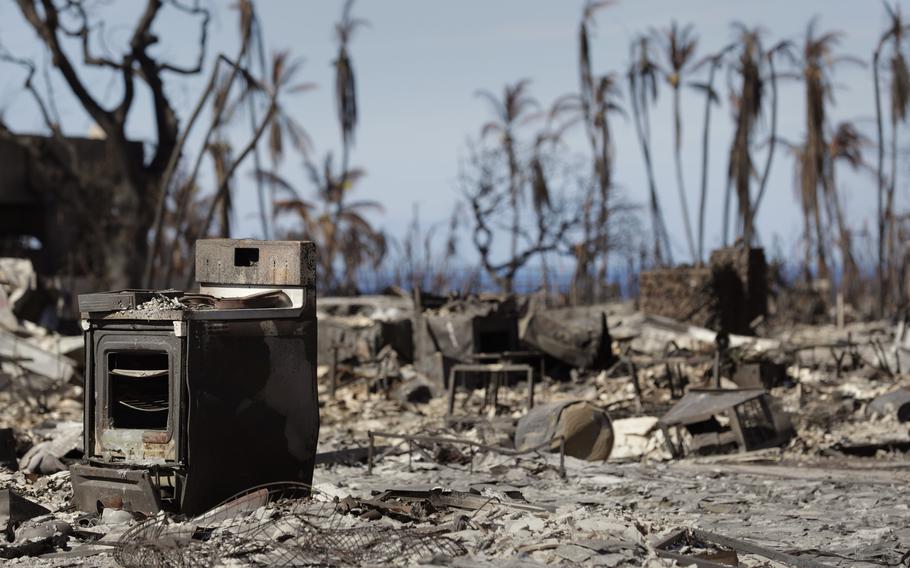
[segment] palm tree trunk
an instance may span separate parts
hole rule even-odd
[[[678,84],[673,91],[674,125],[674,139],[676,179],[687,242],[692,262],[696,264],[696,249],[692,231],[690,218],[682,168],[681,155],[682,134],[681,129],[680,96],[680,90]]]
[[[887,248],[886,253],[887,263],[886,267],[888,275],[887,280],[887,293],[891,302],[895,299],[893,294],[897,276],[897,263],[895,258],[896,236],[896,224],[894,220],[894,198],[896,189],[898,133],[897,118],[896,113],[892,113],[891,128],[891,177],[889,181],[885,215],[888,222],[887,233]]]
[[[652,226],[654,254],[654,260],[657,265],[663,265],[662,242],[666,237],[666,230],[663,221],[657,194],[649,143],[645,136],[645,126],[643,122],[643,113],[647,112],[647,103],[639,100],[639,91],[636,80],[631,75],[629,78],[633,115],[636,131],[646,168],[646,172],[648,180]],[[666,243],[668,259],[672,265],[672,258],[668,243]]]
[[[802,201],[803,209],[803,218],[804,226],[803,230],[804,250],[804,259],[803,264],[806,283],[811,283],[812,277],[810,268],[812,260],[812,235],[811,206],[808,197],[805,193],[805,189],[803,189]]]
[[[518,253],[518,243],[520,227],[520,221],[518,203],[519,193],[520,189],[519,184],[519,175],[517,159],[511,134],[506,134],[505,148],[507,155],[509,174],[509,197],[512,216],[511,223],[510,259],[515,260]],[[509,287],[511,292],[511,281]]]
[[[713,81],[717,65],[715,61],[712,61],[708,78],[706,96],[702,145],[702,160],[701,187],[699,203],[698,234],[697,263],[700,267],[704,262],[704,235],[707,189],[709,153],[710,114],[711,114]]]
[[[847,298],[852,299],[859,272],[852,250],[852,245],[848,227],[845,218],[838,196],[835,174],[834,170],[835,166],[832,162],[828,181],[828,185],[831,192],[831,199],[838,231],[839,245],[841,250],[842,276],[841,288]]]
[[[873,73],[877,131],[877,166],[878,188],[877,194],[878,234],[878,259],[877,274],[879,293],[879,318],[884,316],[885,275],[884,266],[884,249],[885,219],[883,207],[883,201],[885,189],[884,184],[884,140],[880,90],[879,63],[881,41],[873,54]]]
[[[771,91],[771,127],[769,145],[765,166],[760,183],[758,194],[751,212],[754,227],[754,220],[757,215],[758,210],[766,189],[776,144],[778,94],[777,87],[777,80],[773,62],[773,51],[768,56]]]
[[[551,295],[548,262],[547,264],[546,253],[541,253],[541,267],[543,284],[544,300],[545,305],[549,305]]]
[[[598,274],[598,287],[605,287],[608,275],[608,265],[610,248],[609,229],[609,202],[611,186],[610,135],[605,116],[602,125],[600,151],[600,208],[598,219],[600,268]],[[604,108],[603,113],[608,109]]]
[[[816,202],[814,209],[814,220],[816,236],[816,262],[817,278],[824,280],[828,279],[829,275],[826,258],[825,249],[825,243],[823,227],[821,217],[820,205]]]
[[[270,239],[269,224],[270,213],[266,205],[266,190],[264,182],[261,176],[257,175],[255,176],[258,203],[263,239]],[[255,131],[257,121],[255,105],[252,97],[248,97],[248,110],[250,118],[250,123],[251,131]],[[254,172],[258,172],[262,171],[260,154],[258,146],[253,151]]]
[[[732,179],[728,174],[724,197],[723,216],[722,242],[725,249],[729,244],[728,236],[729,234],[730,207],[732,190]]]

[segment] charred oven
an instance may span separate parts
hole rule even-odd
[[[201,290],[192,294],[170,291],[122,291],[79,296],[86,346],[84,441],[85,462],[71,468],[75,503],[80,510],[92,511],[111,506],[149,513],[164,509],[198,513],[241,490],[272,481],[311,482],[319,427],[316,380],[315,249],[311,242],[208,239],[196,242],[196,277]]]

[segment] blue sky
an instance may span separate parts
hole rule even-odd
[[[446,220],[459,196],[457,189],[458,160],[468,139],[490,115],[486,104],[473,95],[478,88],[500,91],[504,83],[531,78],[533,95],[545,105],[577,88],[576,39],[581,0],[457,0],[359,0],[354,13],[370,21],[370,26],[359,30],[351,49],[357,76],[361,118],[353,162],[369,172],[357,189],[359,198],[382,201],[386,211],[374,219],[392,235],[401,235],[416,203],[427,223]],[[596,73],[625,70],[630,39],[639,32],[668,25],[672,19],[695,25],[701,55],[718,49],[732,39],[731,21],[763,26],[768,44],[785,38],[801,42],[807,21],[818,15],[820,30],[843,29],[842,51],[868,61],[885,21],[884,9],[877,2],[864,0],[686,0],[626,0],[598,14],[592,50]],[[286,105],[308,131],[320,153],[339,147],[332,90],[333,24],[342,8],[341,0],[272,0],[258,4],[268,50],[287,50],[306,60],[300,79],[318,83],[318,90],[289,99]],[[757,226],[767,245],[776,236],[785,255],[796,255],[802,220],[794,193],[793,161],[782,148],[778,153]],[[678,260],[687,259],[673,169],[669,92],[663,92],[652,121],[658,184]],[[874,106],[870,68],[847,64],[837,70],[836,105],[828,112],[832,121],[853,120],[874,139]],[[726,154],[733,131],[727,104],[713,112],[707,243],[711,247],[720,243],[720,218]],[[616,182],[629,200],[645,203],[645,173],[631,121],[615,116]],[[685,151],[684,166],[691,210],[695,209],[700,172],[703,101],[693,90],[683,93]],[[42,125],[33,103],[20,91],[21,74],[5,65],[0,100],[5,120],[19,131],[42,131]],[[169,9],[158,22],[162,53],[186,63],[195,57],[197,24]],[[873,178],[839,171],[840,188],[853,226],[873,226],[875,207]],[[11,1],[0,4],[0,42],[13,54],[45,60],[39,44]],[[796,142],[803,136],[803,85],[793,81],[780,85],[779,135]],[[96,13],[110,14],[106,36],[111,50],[122,44],[142,2],[119,0],[96,4]],[[236,15],[225,2],[211,2],[214,16],[208,67],[215,52],[235,52]],[[238,236],[259,236],[253,184],[247,167],[236,189]],[[85,135],[92,124],[55,77],[57,100],[68,134]],[[168,87],[178,109],[191,109],[204,79],[174,80]],[[130,131],[136,138],[148,139],[151,126],[147,100],[140,99],[131,115]],[[119,94],[105,73],[87,73],[98,97],[113,103]],[[292,156],[282,170],[303,192],[311,192],[298,161]],[[472,260],[466,238],[463,248],[465,261]],[[899,193],[904,203],[907,184],[900,182]],[[874,163],[874,151],[870,146],[866,158]],[[906,167],[899,174],[910,180]]]

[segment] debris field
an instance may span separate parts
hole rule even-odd
[[[83,337],[58,335],[16,315],[17,299],[29,296],[28,265],[4,263],[0,433],[0,558],[10,566],[212,566],[337,565],[539,566],[557,564],[610,566],[900,566],[910,559],[907,487],[910,443],[910,338],[902,321],[774,325],[772,317],[740,335],[640,311],[634,303],[621,301],[582,307],[550,307],[532,297],[441,297],[390,290],[387,296],[319,299],[314,307],[319,339],[314,341],[319,422],[312,483],[289,478],[251,485],[196,512],[187,502],[160,500],[158,512],[124,501],[99,500],[93,509],[74,498],[74,475],[89,461],[84,443],[85,360]],[[175,311],[292,310],[285,300],[258,296],[227,302],[176,292],[113,310],[113,320],[150,321]],[[224,444],[222,467],[262,473],[276,469],[260,451],[244,463],[243,448]],[[713,325],[702,309],[700,324]]]

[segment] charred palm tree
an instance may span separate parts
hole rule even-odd
[[[536,135],[529,167],[530,171],[530,184],[532,204],[537,223],[541,224],[546,223],[547,213],[551,208],[551,201],[549,183],[544,163],[545,145],[558,141],[558,136],[545,130]],[[543,284],[544,297],[549,299],[550,293],[549,271],[546,252],[541,250],[540,256]]]
[[[884,311],[885,297],[891,287],[888,283],[891,279],[891,270],[894,242],[894,202],[897,156],[897,122],[905,122],[910,102],[910,71],[902,52],[903,44],[908,25],[903,22],[899,6],[893,8],[886,3],[885,6],[888,13],[888,27],[881,37],[874,52],[872,61],[875,96],[877,132],[877,169],[878,187],[877,198],[878,220],[878,256],[879,310],[881,315]],[[880,59],[885,47],[890,47],[890,55],[887,62],[890,73],[889,95],[891,116],[891,179],[886,181],[884,170],[884,140],[880,77]]]
[[[808,169],[807,160],[807,144],[804,140],[799,144],[785,142],[793,158],[794,166],[794,182],[796,196],[800,204],[800,208],[803,219],[802,239],[804,256],[802,270],[806,283],[812,280],[811,266],[812,262],[812,248],[813,212],[817,204],[811,202],[810,197],[815,195],[814,190],[810,191],[808,187],[806,173]]]
[[[655,180],[651,151],[649,106],[656,101],[658,92],[657,85],[658,67],[653,56],[650,39],[646,36],[640,36],[633,40],[631,47],[631,63],[627,75],[630,92],[630,98],[636,132],[644,159],[648,181],[653,242],[654,261],[659,265],[664,263],[664,253],[668,262],[672,265],[672,252],[661,208]]]
[[[609,115],[615,113],[623,113],[622,108],[619,104],[620,91],[616,75],[611,73],[601,76],[594,91],[593,104],[593,128],[597,142],[598,152],[595,162],[597,171],[599,198],[597,222],[599,267],[598,272],[598,281],[601,286],[606,285],[610,247],[609,236],[609,213],[611,206],[610,194],[613,186],[613,170],[614,152]]]
[[[828,185],[830,189],[829,198],[834,215],[838,233],[838,243],[842,266],[842,288],[846,291],[848,298],[855,299],[858,289],[860,272],[853,250],[851,232],[846,220],[841,202],[837,184],[836,167],[840,162],[854,170],[869,169],[863,157],[863,148],[869,145],[870,141],[861,134],[852,123],[842,122],[835,129],[828,144],[828,151],[830,158],[828,177]]]
[[[350,292],[356,291],[357,271],[365,265],[378,266],[385,256],[387,246],[385,234],[371,225],[367,218],[368,213],[382,213],[382,207],[378,202],[366,200],[352,201],[345,197],[366,174],[362,169],[352,168],[337,172],[332,162],[332,155],[328,153],[320,165],[310,162],[306,164],[307,174],[316,191],[316,200],[308,200],[288,182],[273,172],[266,173],[260,172],[260,176],[283,196],[274,203],[276,215],[295,217],[300,223],[286,233],[288,237],[314,241],[319,251],[338,251],[342,258],[344,270],[342,275],[337,275],[336,258],[319,254],[320,269],[328,290]]]
[[[784,55],[792,63],[796,63],[792,51],[792,44],[788,41],[782,41],[770,49],[765,55],[768,68],[767,78],[771,93],[770,110],[770,132],[768,140],[768,147],[765,164],[761,177],[757,196],[751,210],[752,220],[753,225],[763,198],[765,194],[778,139],[777,132],[778,90],[777,86],[779,77],[775,65],[775,56]]]
[[[291,113],[287,105],[281,103],[270,116],[267,127],[266,153],[270,163],[270,171],[277,171],[287,153],[288,147],[306,158],[311,150],[313,145],[307,132]],[[316,84],[310,82],[297,82],[297,77],[303,64],[303,59],[293,58],[286,52],[278,52],[272,55],[270,63],[253,61],[253,53],[251,49],[247,54],[249,68],[259,67],[263,76],[267,77],[269,88],[280,89],[287,94],[298,94],[314,89]],[[275,195],[269,191],[268,199],[266,194],[272,187],[260,176],[254,175],[257,189],[257,197],[263,234],[268,237],[272,222]],[[247,89],[226,111],[226,116],[231,117],[246,112],[253,128],[259,122],[258,111],[253,99],[251,90]],[[254,172],[268,171],[264,166],[258,147],[253,152]],[[258,55],[264,59],[260,29],[256,25],[254,37]]]
[[[358,120],[358,111],[355,74],[349,51],[349,45],[355,32],[359,27],[367,25],[367,20],[352,17],[352,11],[354,0],[346,0],[342,12],[341,18],[335,27],[338,50],[334,63],[335,69],[335,103],[342,139],[342,158],[341,162],[342,180],[349,165],[350,153],[355,137],[355,132]]]
[[[609,117],[610,113],[621,111],[618,101],[620,92],[615,75],[609,73],[596,79],[592,71],[590,52],[589,29],[594,23],[593,17],[596,11],[613,4],[613,0],[597,2],[589,0],[585,6],[579,32],[579,50],[580,90],[579,99],[593,158],[595,178],[599,189],[599,199],[596,229],[597,250],[587,257],[597,263],[599,260],[598,281],[602,287],[606,283],[609,260],[609,232],[608,227],[613,168],[613,148]],[[582,267],[587,272],[588,266]]]
[[[652,35],[662,48],[665,60],[663,74],[672,91],[673,99],[673,117],[675,170],[683,223],[690,255],[693,262],[697,262],[695,241],[693,235],[684,180],[681,155],[682,143],[681,92],[684,80],[693,65],[698,39],[694,34],[692,25],[680,27],[674,20],[667,29],[652,31]]]
[[[831,157],[825,135],[827,105],[833,101],[832,71],[837,64],[852,59],[835,55],[834,50],[842,36],[842,32],[831,32],[816,34],[814,19],[807,28],[801,63],[806,99],[806,135],[803,178],[803,190],[808,193],[804,196],[804,203],[809,207],[815,228],[815,249],[817,277],[827,279],[829,274],[821,206],[829,207],[828,218],[833,222],[833,214],[830,210],[832,199],[836,199],[830,186]],[[823,193],[820,199],[819,188]]]
[[[693,88],[702,91],[705,97],[705,107],[702,140],[702,157],[701,180],[699,204],[697,244],[697,257],[696,261],[699,266],[704,262],[704,232],[707,197],[710,129],[711,107],[719,103],[719,97],[714,87],[714,79],[717,71],[723,63],[724,58],[732,46],[728,46],[722,50],[709,56],[701,61],[696,67],[708,66],[708,75],[706,81],[702,83],[697,82],[692,84]]]
[[[606,282],[610,248],[608,225],[612,187],[614,154],[609,116],[614,113],[623,113],[618,101],[620,93],[615,74],[610,73],[598,78],[591,95],[591,101],[584,103],[583,95],[573,94],[563,96],[555,102],[550,112],[551,119],[565,119],[557,129],[560,134],[578,122],[583,123],[589,140],[593,157],[593,177],[597,190],[596,195],[585,196],[584,204],[583,227],[584,239],[576,255],[575,282],[580,284],[592,277],[592,265],[597,265],[597,280],[602,286]],[[584,286],[584,288],[593,290],[592,282]]]
[[[579,27],[579,64],[580,92],[563,96],[555,102],[550,113],[550,119],[565,120],[558,130],[563,131],[578,123],[583,125],[592,156],[593,174],[599,197],[595,206],[594,194],[586,192],[582,208],[583,239],[575,248],[575,274],[573,278],[573,286],[578,300],[578,287],[588,291],[593,290],[591,268],[599,262],[598,279],[602,285],[606,280],[610,246],[608,234],[610,195],[612,187],[613,157],[612,135],[608,115],[621,110],[618,103],[619,91],[615,75],[611,74],[596,77],[592,69],[589,31],[595,25],[594,16],[597,11],[614,3],[610,1],[596,2],[589,0],[585,5]],[[592,213],[596,206],[597,212],[596,222]]]
[[[738,90],[731,94],[734,110],[735,131],[728,162],[727,185],[724,202],[723,233],[724,244],[728,244],[729,224],[730,219],[729,212],[731,190],[735,190],[738,204],[738,221],[741,225],[744,246],[750,246],[752,238],[752,221],[750,181],[754,171],[754,165],[752,155],[752,143],[756,126],[762,110],[765,81],[761,66],[764,53],[759,30],[736,23],[734,27],[738,36],[738,54],[733,69],[739,79]]]
[[[341,135],[341,154],[340,175],[336,176],[340,188],[335,206],[332,222],[336,225],[340,224],[345,211],[344,202],[346,189],[349,183],[350,155],[354,144],[356,127],[358,122],[358,110],[355,73],[349,50],[350,43],[356,30],[360,27],[367,25],[366,20],[352,17],[353,0],[346,0],[342,10],[341,19],[335,24],[336,40],[338,44],[338,51],[334,62],[335,72],[335,103]],[[324,255],[333,260],[343,244],[340,239],[329,239]]]
[[[487,100],[496,118],[482,125],[481,138],[486,138],[495,135],[507,161],[509,181],[509,202],[512,215],[511,224],[511,240],[510,245],[511,259],[518,255],[518,246],[521,230],[520,205],[523,174],[518,153],[518,131],[521,127],[538,118],[537,113],[532,112],[539,104],[528,94],[529,80],[521,80],[512,85],[506,85],[501,100],[489,91],[478,91],[477,95]]]

